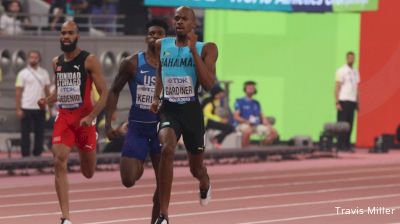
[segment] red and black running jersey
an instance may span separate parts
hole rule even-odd
[[[56,75],[57,95],[57,99],[58,105],[60,109],[80,109],[91,110],[93,106],[91,100],[91,94],[92,78],[88,73],[85,68],[85,61],[89,54],[88,52],[82,50],[73,60],[69,61],[65,61],[63,54],[58,57],[55,74]]]

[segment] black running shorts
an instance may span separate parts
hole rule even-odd
[[[188,152],[192,154],[196,154],[204,152],[205,147],[204,142],[204,136],[205,132],[204,121],[202,110],[199,102],[191,102],[183,104],[173,103],[164,100],[160,110],[160,119],[159,130],[169,127],[174,130],[178,141],[182,135],[185,146]]]

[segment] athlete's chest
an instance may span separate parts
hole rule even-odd
[[[136,74],[134,80],[135,84],[139,85],[150,86],[155,86],[156,78],[156,69],[153,67],[147,64],[137,67],[139,68],[136,70]]]

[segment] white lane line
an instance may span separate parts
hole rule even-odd
[[[313,177],[323,175],[321,176],[335,175],[367,173],[382,171],[389,171],[400,170],[400,168],[395,169],[391,168],[382,168],[380,169],[365,169],[345,171],[318,172],[309,173],[301,174],[291,174],[267,176],[255,177],[232,178],[212,179],[210,180],[214,183],[237,182],[241,181],[264,180],[284,178],[297,177]],[[45,191],[47,192],[26,193],[8,194],[4,194],[4,193],[0,195],[0,199],[7,198],[24,197],[39,196],[50,195],[54,195],[56,191]],[[70,194],[92,192],[107,191],[120,190],[124,187],[110,187],[98,188],[84,189],[70,190],[69,192]],[[188,185],[198,183],[194,179],[189,181],[181,181],[173,182],[174,186],[183,185]],[[155,184],[144,184],[135,186],[136,189],[144,188],[155,187]]]
[[[386,185],[366,186],[337,188],[317,190],[301,191],[295,192],[290,192],[270,194],[256,195],[236,197],[227,198],[213,199],[213,202],[224,202],[242,200],[256,199],[277,197],[298,195],[315,194],[343,191],[372,189],[381,188],[396,187],[400,186],[400,184],[390,184]],[[70,212],[71,214],[80,213],[106,211],[125,209],[138,208],[152,207],[152,204],[138,204],[140,205],[135,205],[112,207],[98,208],[94,209],[74,210]],[[43,216],[59,214],[59,212],[51,212],[49,213],[36,213],[20,215],[6,216],[0,216],[0,220],[3,219],[21,218]],[[196,204],[199,202],[197,201],[189,201],[175,202],[170,204],[171,206],[180,205],[192,204]]]
[[[389,175],[373,177],[344,178],[336,179],[313,181],[292,182],[271,184],[257,185],[246,185],[230,187],[220,188],[216,188],[212,191],[217,192],[232,191],[237,190],[252,189],[272,187],[286,187],[291,186],[310,185],[331,183],[346,182],[353,182],[367,180],[376,180],[383,179],[400,177],[400,173],[399,175]],[[87,202],[117,200],[131,199],[147,197],[152,197],[153,193],[149,194],[138,194],[131,196],[104,197],[98,198],[91,198],[70,200],[70,203],[76,203]],[[38,202],[26,203],[22,203],[8,204],[0,205],[0,208],[6,208],[28,206],[36,206],[43,205],[58,204],[58,201],[52,200],[53,201]],[[172,195],[180,195],[187,194],[198,193],[198,191],[179,191],[177,192],[172,192]],[[373,185],[376,186],[396,186],[399,184],[388,184],[386,185]]]
[[[292,203],[288,204],[284,204],[264,206],[247,207],[230,209],[225,209],[209,211],[200,212],[184,213],[172,215],[169,216],[170,218],[175,217],[184,217],[204,215],[217,214],[225,213],[240,212],[269,209],[280,208],[292,207],[299,206],[318,205],[322,204],[337,203],[353,201],[371,200],[378,199],[400,197],[400,194],[390,194],[386,195],[378,195],[374,196],[362,197],[351,198],[331,200],[312,202]],[[146,220],[150,220],[150,218],[142,217],[141,218],[123,219],[95,222],[83,223],[86,224],[104,224],[115,223],[130,222]]]
[[[292,221],[308,219],[318,218],[325,217],[338,216],[342,216],[342,214],[332,213],[328,213],[324,214],[314,215],[305,216],[301,216],[286,218],[282,219],[266,220],[257,221],[251,222],[247,222],[237,223],[240,224],[262,224],[278,222]],[[397,207],[387,207],[387,209],[399,209],[400,207],[400,206],[395,206]]]

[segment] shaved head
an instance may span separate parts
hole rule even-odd
[[[180,6],[182,7],[178,7],[176,10],[176,12],[189,12],[190,16],[191,14],[191,18],[194,22],[195,20],[195,13],[193,9],[189,7],[185,6]]]
[[[67,21],[63,23],[61,29],[63,28],[67,28],[72,29],[70,28],[74,29],[78,34],[79,32],[79,28],[77,24],[73,21]]]

